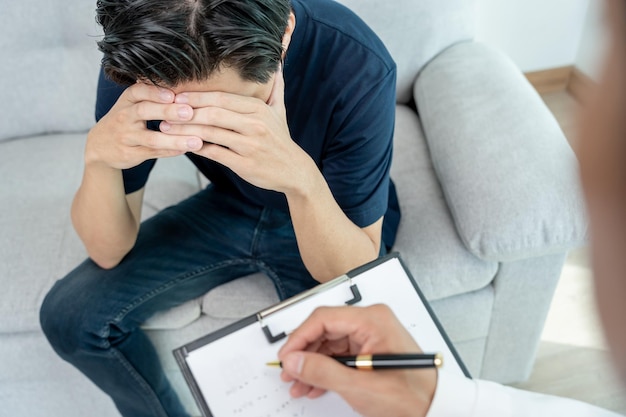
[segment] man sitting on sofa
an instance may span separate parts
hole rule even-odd
[[[98,44],[104,55],[96,108],[97,123],[87,135],[84,175],[72,207],[73,224],[91,257],[55,285],[44,301],[41,311],[41,326],[56,352],[110,395],[123,416],[182,416],[186,414],[160,368],[157,354],[138,326],[154,313],[198,297],[220,284],[261,269],[273,280],[280,297],[286,298],[371,260],[392,243],[394,227],[382,227],[392,193],[389,175],[394,123],[396,67],[382,43],[364,23],[338,3],[327,0],[99,0],[97,14],[105,36]],[[143,189],[156,159],[181,155],[185,154],[212,183],[208,188],[140,224]]]

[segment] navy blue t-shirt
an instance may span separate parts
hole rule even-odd
[[[392,246],[399,221],[399,211],[394,188],[389,176],[391,162],[395,116],[395,94],[396,66],[382,42],[356,15],[340,4],[330,0],[292,0],[292,7],[297,21],[284,63],[285,99],[288,126],[293,140],[312,157],[326,180],[335,199],[348,218],[360,227],[368,226],[384,215],[383,241],[388,248]],[[214,185],[254,204],[288,211],[285,194],[259,188],[247,182],[222,165],[189,152],[188,157]],[[96,106],[96,119],[103,117],[114,104],[125,87],[114,84],[101,73]],[[130,193],[143,187],[156,160],[151,160],[123,172],[126,193]],[[158,125],[149,123],[156,130]]]

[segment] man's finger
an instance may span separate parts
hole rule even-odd
[[[194,124],[172,124],[165,122],[161,122],[160,127],[161,131],[169,135],[200,138],[205,142],[222,146],[231,150],[241,155],[250,154],[255,147],[245,146],[250,142],[245,140],[244,136],[230,129],[206,125]]]
[[[359,352],[365,351],[372,352],[398,352],[419,351],[419,347],[408,332],[397,319],[389,307],[385,305],[380,304],[362,308],[353,306],[339,307],[319,307],[296,329],[291,333],[287,341],[279,351],[278,357],[282,360],[283,356],[291,352],[307,350],[309,346],[317,341],[324,340],[326,344],[334,343],[346,337],[349,341],[350,351]]]
[[[180,104],[172,104],[158,103],[150,101],[140,101],[142,102],[135,103],[131,109],[134,111],[136,119],[144,121],[153,120],[166,120],[180,122],[186,122],[192,119],[195,111],[188,105]]]
[[[287,341],[279,351],[279,357],[283,353],[299,350],[305,350],[310,344],[322,339],[338,339],[355,334],[355,338],[352,342],[360,343],[359,337],[368,333],[365,332],[356,331],[367,322],[362,310],[354,307],[342,307],[330,308],[322,307],[316,309],[297,329],[292,332]]]
[[[165,88],[140,82],[137,82],[125,90],[122,96],[131,103],[137,103],[143,101],[151,101],[157,103],[173,103],[175,96],[174,92]]]
[[[210,92],[185,92],[176,95],[175,103],[186,104],[194,108],[209,107],[216,107],[243,114],[256,113],[264,105],[263,101],[254,97],[250,97],[231,93],[216,91]]]
[[[197,151],[202,147],[203,142],[199,137],[189,136],[182,136],[170,135],[159,132],[148,130],[142,134],[134,137],[126,144],[130,146],[142,147],[154,150],[158,150],[182,152]]]
[[[245,159],[232,150],[224,146],[212,143],[204,143],[201,149],[195,153],[199,155],[228,167],[236,173],[240,164],[246,160]]]
[[[285,356],[282,361],[282,365],[283,371],[294,377],[297,381],[317,390],[310,389],[306,390],[301,388],[298,390],[305,395],[312,393],[318,397],[325,390],[340,392],[346,390],[354,379],[354,373],[359,371],[346,367],[330,357],[316,353],[308,352],[294,352]]]
[[[256,118],[252,118],[241,113],[221,107],[206,107],[202,108],[195,108],[193,116],[187,123],[193,124],[211,126],[238,132],[243,134],[250,133],[255,133],[250,129],[253,129],[257,120]]]

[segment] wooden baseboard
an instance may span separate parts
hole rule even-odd
[[[574,97],[579,103],[584,103],[586,99],[589,90],[593,87],[595,83],[592,79],[577,68],[573,66],[566,66],[541,71],[529,72],[524,74],[533,87],[541,94],[562,91],[566,91]]]
[[[571,75],[574,69],[572,65],[539,71],[529,72],[524,74],[528,80],[539,93],[541,94],[565,90],[567,89],[570,82]]]
[[[585,103],[589,92],[593,87],[595,83],[591,78],[578,69],[574,67],[572,70],[569,82],[567,87],[567,91],[580,103]]]

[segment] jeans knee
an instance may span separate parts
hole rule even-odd
[[[49,342],[56,352],[65,359],[71,357],[87,340],[89,336],[89,313],[79,291],[73,288],[64,280],[60,280],[53,286],[44,299],[39,312],[40,326]]]
[[[71,319],[68,315],[65,307],[70,300],[65,300],[63,296],[64,292],[59,289],[59,282],[57,282],[53,288],[47,294],[40,308],[39,315],[41,329],[51,345],[60,355],[68,354],[74,349],[70,348],[73,331],[69,329]]]

